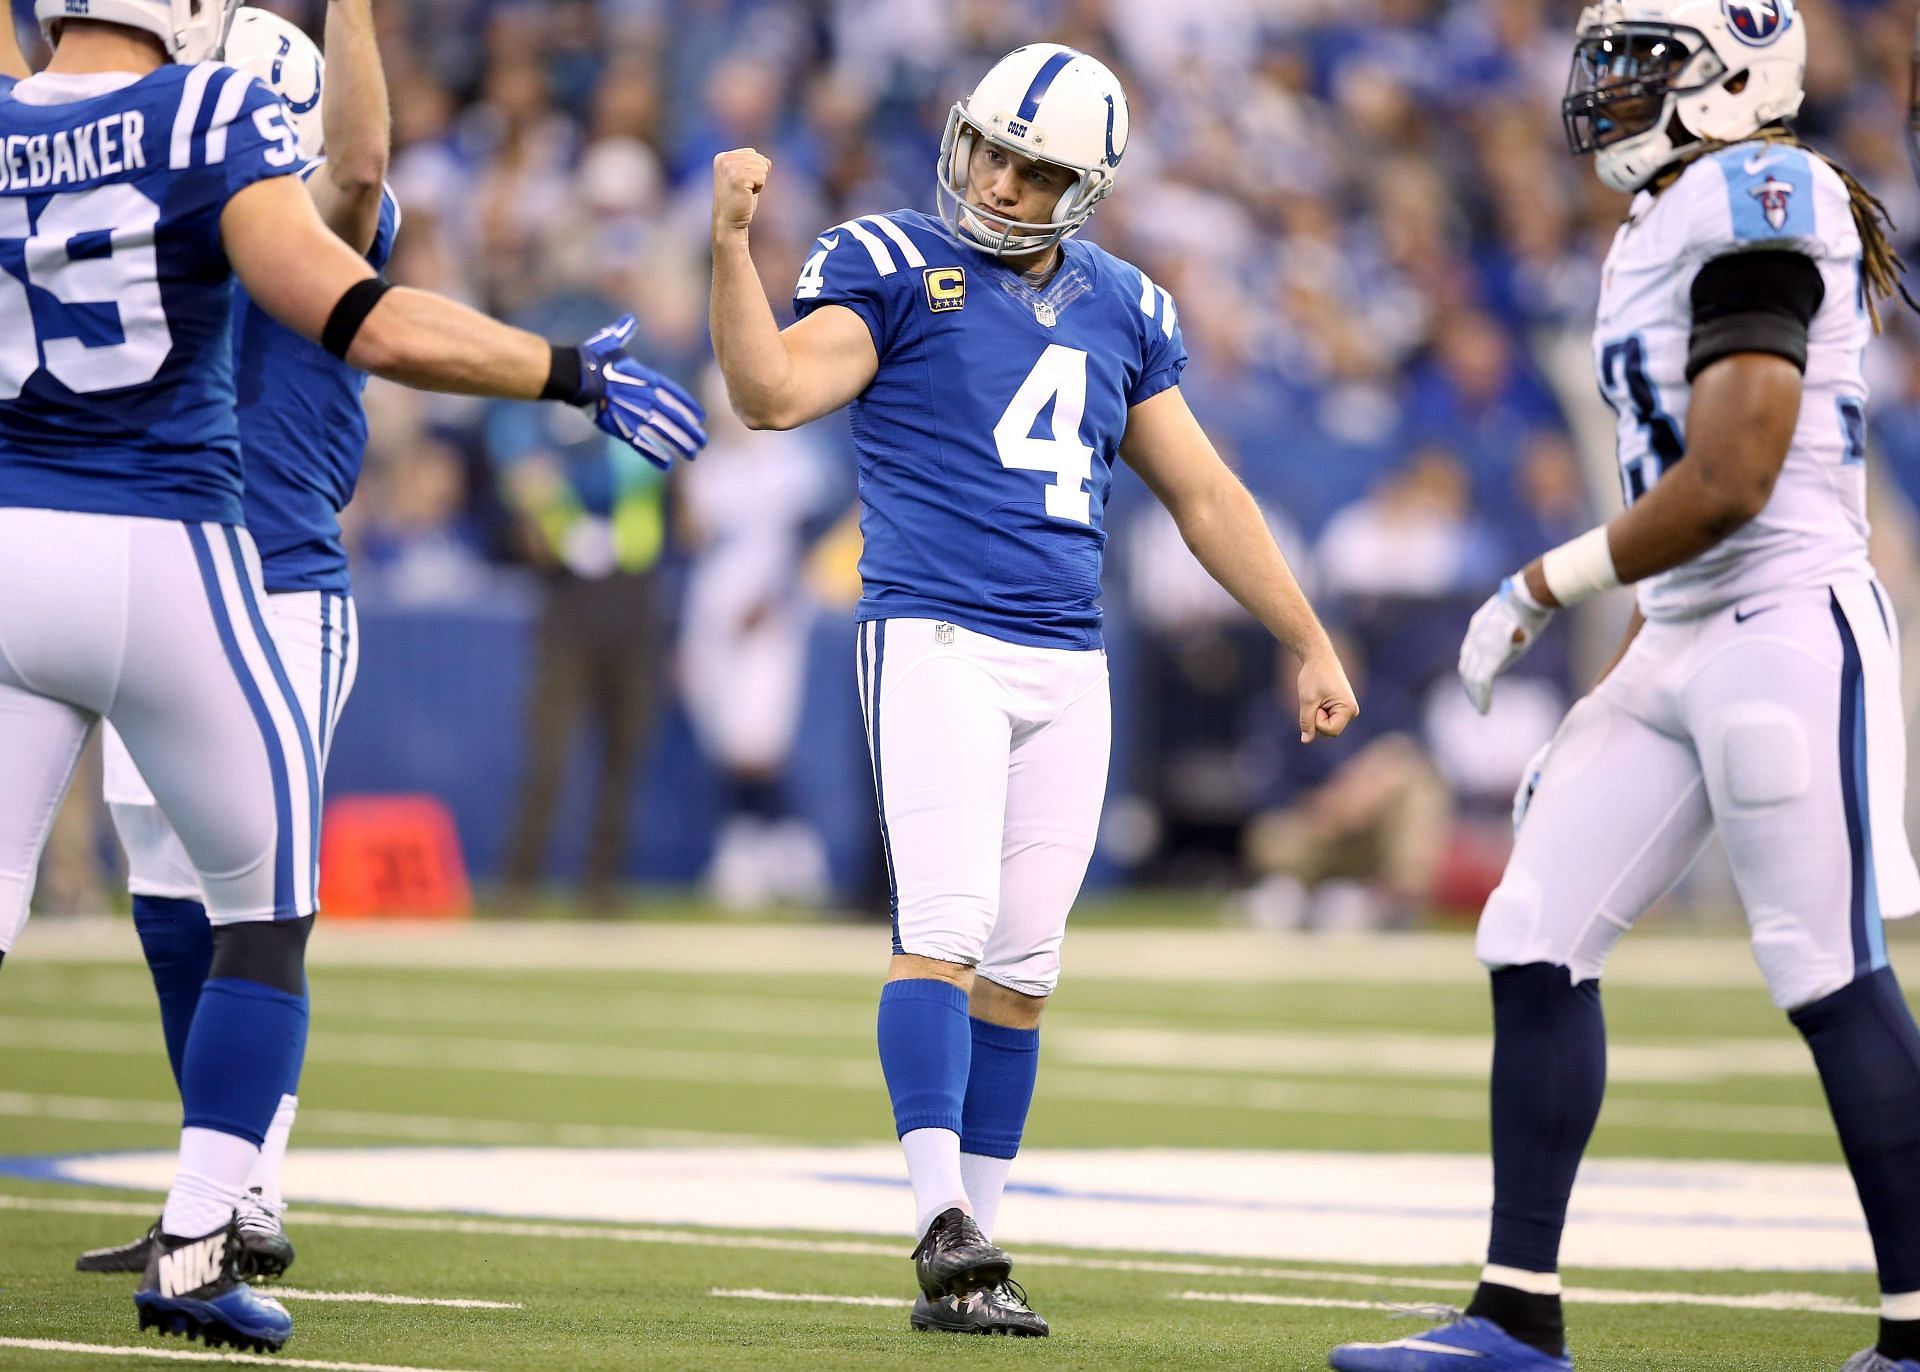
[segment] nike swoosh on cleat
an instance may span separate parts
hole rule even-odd
[[[1733,617],[1736,623],[1744,623],[1752,618],[1778,608],[1778,603],[1749,611],[1743,612],[1736,610]]]
[[[1467,1358],[1483,1358],[1488,1356],[1481,1352],[1438,1343],[1418,1338],[1410,1338],[1385,1345],[1385,1347],[1457,1356]]]

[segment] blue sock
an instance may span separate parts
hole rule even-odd
[[[893,1107],[897,1134],[902,1135],[917,1129],[936,1128],[961,1133],[971,1056],[967,993],[951,983],[930,978],[887,982],[880,998],[877,1033],[880,1060]]]
[[[1540,963],[1504,968],[1492,974],[1495,1037],[1491,1089],[1491,1109],[1494,1198],[1488,1263],[1539,1273],[1554,1273],[1572,1185],[1601,1107],[1606,1073],[1605,1030],[1597,979],[1573,984],[1567,967]]]
[[[289,1081],[297,1081],[308,1028],[308,1000],[304,990],[295,992],[240,978],[220,977],[206,981],[185,1046],[180,1080],[185,1127],[206,1128],[261,1144]]]
[[[965,1090],[961,1152],[1007,1160],[1017,1155],[1037,1080],[1039,1030],[1006,1027],[970,1018],[971,1064]]]
[[[135,894],[133,898],[133,918],[158,997],[163,1033],[173,1074],[179,1084],[188,1035],[213,956],[212,926],[200,901]]]
[[[1882,967],[1830,995],[1788,1013],[1812,1051],[1873,1239],[1882,1292],[1898,1294],[1920,1290],[1920,1033],[1891,968]]]

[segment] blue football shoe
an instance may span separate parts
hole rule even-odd
[[[134,1297],[141,1329],[203,1340],[211,1347],[228,1346],[253,1352],[277,1352],[292,1333],[292,1318],[278,1300],[258,1295],[238,1277],[235,1266],[242,1250],[233,1221],[208,1235],[184,1239],[156,1232],[143,1279]]]
[[[1909,1359],[1894,1360],[1879,1352],[1877,1348],[1869,1347],[1852,1356],[1842,1367],[1841,1372],[1920,1372],[1920,1361]]]
[[[1339,1372],[1570,1372],[1573,1366],[1570,1356],[1553,1357],[1515,1338],[1487,1319],[1462,1315],[1452,1321],[1419,1334],[1388,1343],[1340,1345],[1329,1354],[1329,1366]]]

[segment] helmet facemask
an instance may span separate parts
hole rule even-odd
[[[1687,138],[1674,138],[1675,114],[1682,99],[1709,90],[1729,78],[1729,70],[1700,30],[1682,25],[1642,20],[1588,26],[1578,37],[1562,114],[1570,149],[1576,155],[1595,154],[1599,178],[1619,191],[1639,190],[1672,161]]]
[[[1111,169],[1097,165],[1080,165],[1045,156],[980,124],[961,101],[952,106],[944,135],[936,180],[936,194],[940,216],[962,242],[1002,258],[1026,257],[1044,252],[1080,230],[1113,187]],[[968,197],[968,180],[974,152],[983,140],[1012,155],[1033,160],[1068,171],[1075,178],[1059,198],[1048,221],[1040,223],[1022,221],[972,204]]]

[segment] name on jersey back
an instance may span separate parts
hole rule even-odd
[[[41,189],[52,186],[87,183],[146,167],[143,149],[144,115],[131,109],[110,114],[70,130],[59,130],[49,134],[11,135],[0,140],[0,191]]]

